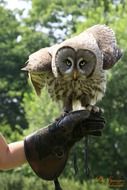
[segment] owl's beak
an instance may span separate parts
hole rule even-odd
[[[78,71],[74,70],[73,75],[73,79],[76,80],[77,80],[77,72]]]

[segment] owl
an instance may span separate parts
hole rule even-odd
[[[96,25],[89,28],[83,32],[76,36],[66,40],[59,44],[57,44],[51,47],[44,48],[30,55],[26,67],[22,70],[28,71],[31,81],[38,96],[41,92],[41,90],[45,85],[52,99],[56,101],[56,102],[61,101],[63,105],[63,110],[65,113],[70,111],[74,109],[74,105],[78,102],[81,106],[87,109],[90,106],[95,106],[97,101],[101,100],[105,93],[106,87],[106,70],[110,69],[120,58],[122,55],[121,50],[117,47],[116,38],[114,32],[108,26],[104,25]]]

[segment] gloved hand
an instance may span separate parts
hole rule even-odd
[[[28,162],[36,174],[40,177],[47,180],[54,180],[60,175],[64,168],[67,160],[68,159],[68,155],[71,148],[74,144],[85,136],[88,135],[93,135],[100,136],[102,130],[105,125],[105,122],[101,112],[96,112],[98,113],[91,112],[84,110],[79,110],[81,111],[77,111],[71,112],[57,121],[51,124],[47,127],[41,129],[30,135],[25,138],[24,142],[24,146],[26,158]]]

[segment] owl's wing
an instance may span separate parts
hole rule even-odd
[[[28,61],[26,63],[28,64],[23,68],[20,70],[28,71],[30,79],[31,79],[32,84],[34,87],[37,94],[38,95],[42,94],[41,93],[41,89],[44,87],[45,83],[45,80],[46,76],[50,73],[52,73],[51,64],[52,57],[50,53],[51,51],[49,46],[49,48],[47,47],[48,48],[43,48],[36,52],[30,55]]]
[[[87,33],[88,32],[92,33],[95,38],[97,42],[99,47],[103,54],[103,69],[105,70],[109,69],[121,58],[122,54],[122,53],[121,49],[117,47],[117,44],[115,34],[112,29],[105,25],[96,25],[92,27],[88,29],[87,28]]]

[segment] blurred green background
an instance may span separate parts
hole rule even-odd
[[[27,134],[45,126],[52,121],[60,114],[61,107],[50,100],[46,90],[43,90],[41,98],[36,97],[35,93],[28,83],[28,78],[27,74],[21,71],[29,55],[33,52],[43,47],[49,46],[79,33],[89,27],[95,24],[107,24],[115,31],[119,46],[122,48],[124,53],[122,59],[108,73],[108,81],[107,90],[105,96],[99,105],[104,108],[105,112],[106,124],[102,137],[90,137],[89,144],[90,153],[89,154],[90,180],[86,180],[84,172],[84,146],[83,142],[79,142],[75,147],[77,154],[79,171],[77,175],[74,175],[73,162],[73,156],[72,152],[65,170],[61,176],[62,185],[65,190],[100,190],[105,190],[109,189],[108,180],[110,176],[120,179],[121,178],[127,182],[127,125],[127,51],[127,0],[40,0],[23,0],[26,6],[26,9],[20,9],[20,0],[18,0],[19,6],[13,10],[7,8],[7,1],[0,0],[0,132],[4,135],[8,142],[17,141],[23,139]],[[0,190],[28,190],[32,188],[32,190],[49,190],[53,189],[52,182],[47,182],[36,177],[27,164],[12,171],[0,172]],[[104,178],[100,181],[96,179],[100,176]]]

